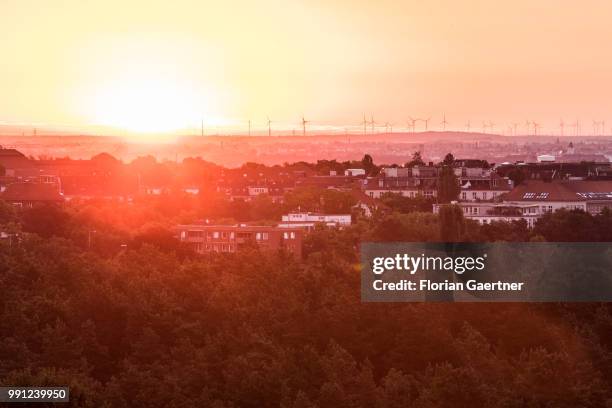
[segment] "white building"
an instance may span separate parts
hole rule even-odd
[[[285,228],[300,228],[310,230],[314,228],[318,224],[322,224],[328,227],[341,228],[345,226],[351,225],[351,214],[343,214],[335,215],[300,212],[298,213],[291,213],[282,216],[281,221],[278,225],[278,227]]]
[[[345,176],[350,176],[354,177],[359,176],[365,176],[366,174],[365,169],[355,168],[353,169],[349,169],[345,170]]]
[[[478,222],[481,224],[489,224],[493,222],[509,222],[523,220],[527,221],[527,225],[530,229],[535,226],[535,222],[541,217],[542,213],[539,206],[528,204],[511,204],[487,202],[461,202],[455,204],[459,205],[462,209],[464,217]],[[434,204],[433,208],[433,212],[437,214],[440,210],[441,204]]]
[[[547,154],[537,155],[537,161],[540,162],[555,162],[556,158],[554,155]]]

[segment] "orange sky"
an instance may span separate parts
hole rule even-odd
[[[207,127],[244,127],[248,117],[262,130],[268,115],[280,127],[293,127],[303,113],[316,124],[357,125],[363,112],[374,115],[379,122],[389,121],[403,127],[408,116],[433,116],[436,127],[445,111],[451,128],[462,129],[469,118],[476,129],[483,120],[491,120],[503,127],[514,121],[537,120],[553,131],[562,116],[568,122],[579,117],[589,130],[592,119],[612,121],[609,99],[612,95],[612,57],[607,44],[612,37],[612,3],[605,1],[386,1],[253,1],[213,2],[190,0],[156,1],[82,0],[66,1],[0,0],[0,122],[81,126],[97,124],[144,132],[197,128],[203,116]]]

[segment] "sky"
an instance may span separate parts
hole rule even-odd
[[[396,1],[328,0],[298,1],[113,0],[95,1],[87,0],[0,0],[0,119],[2,123],[113,129],[146,134],[199,128],[203,119],[207,129],[245,129],[250,119],[254,129],[265,129],[268,116],[276,128],[299,128],[302,115],[314,126],[358,127],[364,114],[380,123],[393,123],[396,129],[404,128],[409,117],[431,117],[430,127],[436,128],[445,114],[449,129],[464,130],[467,121],[478,130],[484,120],[494,122],[500,131],[514,122],[537,121],[552,133],[558,129],[561,118],[568,122],[578,119],[590,130],[592,120],[607,120],[612,128],[612,55],[608,52],[612,31],[612,3],[605,1],[494,1],[466,0]]]

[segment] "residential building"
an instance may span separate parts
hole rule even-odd
[[[489,202],[455,202],[454,204],[459,205],[463,212],[464,217],[478,222],[481,224],[489,224],[493,222],[509,222],[523,220],[527,221],[527,226],[531,228],[533,227],[542,214],[539,206],[534,204],[512,204]],[[433,204],[433,212],[437,214],[440,210],[441,204]]]
[[[7,185],[5,190],[0,195],[1,200],[18,207],[30,208],[38,204],[61,204],[65,201],[56,184],[50,183],[18,182]]]
[[[357,168],[353,168],[351,169],[346,169],[344,174],[346,175],[344,176],[353,176],[351,177],[365,176],[366,174],[365,169]]]
[[[542,212],[552,212],[563,208],[571,210],[578,209],[588,212],[594,215],[600,213],[603,208],[612,208],[612,181],[608,180],[602,181],[589,181],[577,180],[544,182],[544,181],[529,180],[518,186],[505,196],[504,202],[511,204],[530,204],[539,206]]]
[[[581,210],[597,216],[604,208],[612,209],[612,181],[590,181],[576,180],[547,182],[534,180],[529,180],[516,187],[503,197],[503,201],[498,203],[490,202],[463,202],[455,203],[461,207],[466,218],[476,220],[482,224],[497,221],[512,221],[524,219],[529,227],[533,227],[536,221],[545,214],[562,209],[571,210]],[[434,213],[439,212],[440,205],[434,204]]]
[[[301,212],[298,213],[291,213],[282,216],[281,221],[278,226],[281,228],[299,228],[310,231],[319,223],[328,227],[339,228],[350,225],[351,223],[351,214],[342,214],[336,215]]]
[[[233,253],[248,245],[256,245],[265,250],[276,250],[283,248],[299,258],[302,252],[302,242],[304,231],[299,228],[282,228],[270,226],[238,225],[222,225],[192,224],[190,225],[180,225],[176,227],[180,241],[189,244],[197,253],[216,252],[222,252]]]

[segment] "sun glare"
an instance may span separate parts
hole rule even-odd
[[[169,78],[140,77],[142,78],[127,78],[114,81],[104,84],[95,96],[94,121],[100,125],[113,127],[135,133],[171,133],[194,126],[205,110],[203,97],[195,93],[188,84]]]

